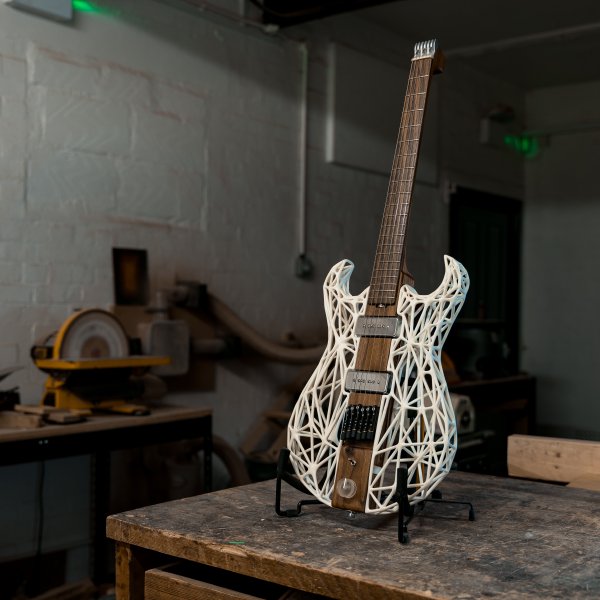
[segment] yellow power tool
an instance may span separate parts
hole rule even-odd
[[[163,356],[130,355],[130,341],[122,325],[113,314],[101,309],[88,309],[75,312],[63,324],[59,330],[50,336],[41,344],[33,346],[30,354],[36,366],[49,375],[45,384],[45,389],[41,404],[63,409],[95,410],[134,414],[149,414],[147,406],[133,403],[143,395],[143,385],[139,379],[151,367],[169,364],[171,358]]]

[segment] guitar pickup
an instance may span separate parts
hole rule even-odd
[[[388,317],[360,316],[356,320],[355,334],[359,337],[395,338],[399,336],[400,330],[400,317]]]
[[[387,394],[391,387],[392,378],[390,372],[380,372],[364,371],[349,369],[346,375],[345,382],[345,390],[349,392],[369,393],[380,394]]]

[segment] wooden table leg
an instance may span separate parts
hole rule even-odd
[[[151,553],[141,548],[118,542],[115,544],[115,552],[116,564],[115,568],[116,588],[116,600],[143,600],[144,596],[144,575],[146,570],[152,566],[149,563],[154,561],[149,560]]]

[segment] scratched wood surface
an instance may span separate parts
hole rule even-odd
[[[544,483],[452,472],[441,486],[445,499],[472,500],[476,510],[476,522],[469,522],[463,507],[430,504],[409,524],[410,543],[404,546],[397,543],[395,515],[371,516],[361,514],[350,520],[347,512],[320,505],[308,506],[299,518],[280,518],[274,512],[274,481],[264,482],[144,508],[108,517],[107,536],[120,542],[217,567],[334,598],[378,600],[428,598],[455,598],[463,600],[486,597],[503,598],[600,598],[600,493]],[[305,496],[283,483],[283,508],[289,508]]]

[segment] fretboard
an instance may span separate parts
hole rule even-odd
[[[432,71],[433,57],[412,60],[412,62],[393,162],[371,280],[368,304],[388,306],[397,302],[405,248],[405,239],[421,136],[422,126]]]

